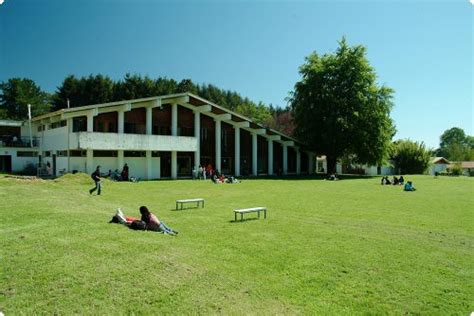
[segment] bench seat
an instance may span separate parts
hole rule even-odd
[[[258,218],[260,218],[260,212],[263,211],[264,213],[264,217],[266,220],[267,214],[267,208],[265,207],[254,207],[252,208],[242,209],[238,209],[234,210],[235,220],[236,222],[237,220],[237,214],[240,214],[241,216],[241,222],[243,219],[243,214],[248,213],[258,212]]]
[[[181,206],[181,210],[183,209],[183,205],[189,203],[197,203],[196,207],[199,207],[201,203],[202,208],[204,208],[204,199],[202,198],[196,198],[194,199],[188,199],[176,200],[176,210],[178,210],[178,204],[182,205]]]

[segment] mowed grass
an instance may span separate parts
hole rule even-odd
[[[419,176],[406,177],[419,189],[415,192],[403,192],[399,186],[380,186],[378,178],[350,179],[334,182],[319,180],[247,180],[235,185],[215,185],[208,181],[164,181],[133,183],[104,182],[103,196],[90,196],[87,191],[93,184],[87,175],[69,175],[55,181],[29,181],[0,178],[1,256],[0,309],[6,315],[41,313],[77,314],[321,314],[452,314],[467,315],[474,310],[474,215],[474,179]],[[137,232],[117,224],[107,224],[117,207],[121,207],[126,215],[137,216],[139,205],[146,205],[161,219],[180,232],[178,237],[149,232]],[[233,208],[268,206],[268,219],[255,220],[256,214],[246,215],[249,220],[233,223]],[[174,211],[175,199],[205,197],[205,208]]]

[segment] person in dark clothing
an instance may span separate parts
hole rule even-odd
[[[91,194],[95,191],[97,190],[97,195],[99,195],[101,194],[101,190],[100,173],[100,166],[97,166],[96,170],[91,174],[91,178],[93,179],[95,183],[95,187],[89,190],[90,195]]]
[[[403,176],[400,176],[399,180],[399,184],[402,185],[404,185],[404,180]]]
[[[121,173],[122,181],[128,181],[129,179],[129,168],[127,163],[126,162]]]

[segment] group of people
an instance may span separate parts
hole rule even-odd
[[[109,170],[107,175],[111,180],[118,181],[131,181],[133,177],[129,177],[129,167],[127,163],[124,165],[121,172],[119,173],[117,168],[113,173],[112,170]]]
[[[405,181],[403,176],[401,176],[398,178],[395,176],[393,176],[392,181],[387,177],[389,176],[383,176],[381,180],[381,185],[403,185]]]
[[[140,218],[128,217],[124,216],[123,212],[118,208],[116,215],[113,216],[110,223],[118,223],[123,224],[132,229],[137,230],[146,230],[158,232],[175,236],[177,236],[178,232],[169,227],[154,214],[150,212],[146,206],[141,206],[139,209],[141,216]]]
[[[394,175],[391,181],[388,177],[389,176],[383,176],[381,180],[381,185],[398,185],[403,186],[403,190],[406,191],[415,191],[416,189],[413,185],[412,181],[407,181],[405,184],[405,180],[403,176],[401,176],[398,178],[395,176]]]
[[[113,172],[109,169],[108,173],[104,176],[112,180],[117,181],[126,181],[137,182],[141,179],[137,177],[129,177],[129,168],[126,162],[120,174],[117,169]],[[91,188],[89,191],[90,195],[91,194],[96,191],[97,191],[97,195],[100,195],[102,190],[101,179],[102,175],[100,170],[101,166],[99,166],[101,165],[97,166],[95,171],[91,174],[91,177],[95,184],[95,187]]]
[[[210,179],[213,183],[217,184],[222,183],[238,183],[239,181],[233,176],[228,177],[226,178],[224,174],[220,173],[218,169],[213,169],[212,165],[208,164],[207,166],[202,166],[200,165],[197,169],[197,171],[195,167],[192,172],[193,178],[193,179],[197,179],[202,180]]]
[[[204,180],[211,178],[212,180],[212,177],[215,173],[218,170],[214,170],[211,164],[206,165],[200,165],[197,169],[197,171],[194,167],[192,173],[193,179]]]

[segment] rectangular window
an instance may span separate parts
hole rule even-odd
[[[38,153],[37,152],[29,151],[18,151],[17,153],[17,157],[37,157],[38,155]]]
[[[73,120],[73,132],[78,132],[87,131],[87,117],[83,116],[79,117],[74,117]]]
[[[86,157],[87,154],[85,150],[71,150],[69,153],[71,157]]]
[[[52,129],[58,128],[66,126],[66,120],[62,120],[62,121],[52,123],[50,126],[51,130]]]
[[[94,150],[93,155],[95,157],[117,157],[117,151],[113,151],[99,150]]]
[[[125,151],[124,153],[124,157],[144,157],[146,156],[146,152],[144,151]]]
[[[57,151],[57,156],[60,157],[67,157],[68,155],[68,151],[66,150],[62,150],[64,151]]]
[[[38,132],[40,132],[44,130],[44,125],[39,125],[37,129]]]
[[[159,152],[157,151],[152,151],[152,157],[159,157]]]
[[[45,151],[44,153],[44,157],[50,157],[51,156],[51,152],[49,151]]]

